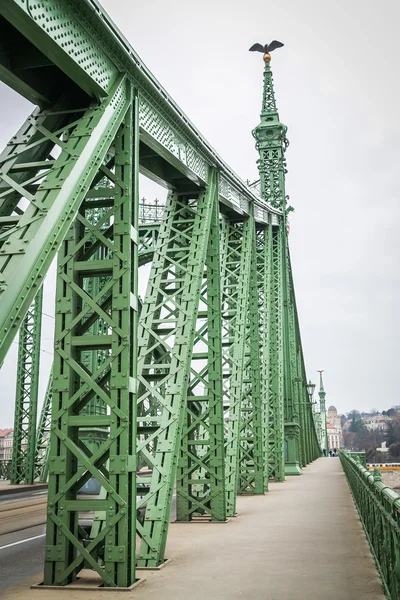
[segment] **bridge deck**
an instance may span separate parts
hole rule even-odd
[[[344,476],[338,459],[318,459],[306,468],[303,476],[290,478],[281,484],[272,484],[267,496],[240,497],[238,504],[239,516],[224,524],[171,524],[167,554],[173,561],[160,571],[145,573],[146,581],[128,595],[136,600],[241,600],[249,598],[255,600],[383,600],[384,596],[377,572]],[[59,591],[46,590],[32,592],[25,586],[5,593],[4,600],[13,598],[51,600],[58,598]],[[97,592],[71,590],[69,597],[75,599],[122,599],[119,592]]]

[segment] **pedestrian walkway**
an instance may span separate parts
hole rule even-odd
[[[306,468],[302,476],[289,478],[282,484],[270,484],[270,492],[264,496],[239,496],[237,517],[224,524],[173,523],[170,528],[167,550],[167,557],[173,560],[162,570],[144,573],[146,582],[124,595],[140,600],[381,600],[385,598],[373,560],[338,458],[321,458]],[[4,600],[54,600],[59,598],[59,592],[51,590],[33,591],[26,587],[5,591]],[[68,600],[121,600],[121,593],[110,591],[68,591]],[[143,577],[143,571],[138,571],[138,577]],[[40,575],[33,580],[39,581]]]

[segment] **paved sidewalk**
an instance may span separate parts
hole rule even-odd
[[[342,470],[338,458],[321,458],[305,469],[302,476],[289,478],[282,484],[271,484],[269,493],[264,496],[240,497],[238,503],[239,516],[224,524],[187,524],[175,523],[171,525],[167,553],[172,562],[159,572],[146,572],[146,582],[130,592],[77,591],[61,592],[50,590],[28,590],[27,585],[3,591],[2,600],[62,600],[61,596],[73,600],[121,600],[128,597],[137,600],[368,600],[384,600],[384,596],[374,563]],[[27,583],[40,581],[40,575]]]

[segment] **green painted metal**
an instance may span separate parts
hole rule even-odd
[[[47,481],[48,472],[49,444],[51,425],[51,410],[53,386],[53,370],[51,370],[47,386],[37,429],[35,451],[35,479],[39,479],[40,483]]]
[[[225,392],[226,400],[229,406],[228,421],[228,429],[226,443],[226,494],[227,516],[234,516],[236,512],[236,500],[240,478],[240,463],[241,424],[244,372],[245,367],[246,333],[248,317],[248,309],[251,265],[253,246],[254,220],[251,215],[245,222],[228,222],[225,232],[226,238],[226,254],[224,258],[224,271],[222,279],[222,297],[223,341],[224,355],[223,360]]]
[[[224,424],[222,378],[222,344],[220,270],[220,231],[218,198],[216,193],[213,205],[205,268],[201,290],[186,402],[186,409],[178,463],[176,488],[177,498],[177,521],[189,521],[199,516],[215,522],[226,521],[225,481]]]
[[[273,227],[271,238],[272,248],[272,291],[273,299],[270,309],[271,322],[269,335],[270,351],[270,395],[269,444],[269,475],[281,482],[284,478],[284,409],[287,413],[287,402],[289,393],[287,368],[288,364],[287,346],[286,341],[287,337],[286,300],[286,278],[285,263],[286,241],[286,224],[281,218],[278,227]],[[284,215],[286,208],[286,203],[284,183],[284,149],[287,145],[286,134],[287,128],[279,120],[276,104],[270,62],[265,60],[261,122],[253,131],[259,156],[258,164],[260,176],[261,196],[274,207],[282,209]]]
[[[289,269],[288,252],[286,219],[283,217],[281,230],[283,285],[283,308],[282,312],[283,318],[284,382],[284,395],[285,399],[284,403],[285,421],[285,442],[287,445],[287,455],[285,459],[285,473],[288,475],[301,475],[299,446],[300,428],[297,410],[295,393],[297,390],[294,380],[296,378],[297,362],[295,338],[294,325],[293,302],[293,291],[289,286]]]
[[[49,440],[50,435],[51,415],[53,375],[51,370],[47,386],[37,429],[35,456],[35,480],[46,483],[48,474]],[[152,260],[153,255],[155,251],[159,228],[159,224],[153,223],[149,225],[144,223],[145,219],[139,208],[139,245],[138,249],[139,265],[144,264]],[[159,212],[165,208],[160,205],[158,205]]]
[[[385,485],[381,480],[381,474],[376,467],[373,473],[368,471],[362,463],[359,456],[355,456],[340,450],[339,455],[343,469],[345,474],[372,553],[382,581],[386,597],[390,600],[400,600],[400,580],[398,575],[399,565],[400,521],[400,497],[395,490]]]
[[[0,363],[59,249],[54,383],[49,385],[36,439],[36,476],[44,476],[46,468],[46,441],[51,413],[50,471],[45,583],[62,586],[76,579],[82,566],[95,569],[107,587],[126,587],[135,581],[135,521],[140,543],[137,565],[155,568],[163,563],[175,480],[178,520],[188,520],[201,516],[217,522],[235,514],[237,493],[265,493],[270,476],[281,482],[285,476],[285,436],[289,465],[306,464],[315,458],[319,449],[312,411],[305,387],[305,372],[287,241],[287,213],[285,187],[286,128],[278,119],[269,61],[265,66],[261,123],[254,131],[260,156],[261,199],[231,171],[166,93],[97,3],[92,0],[60,0],[44,12],[42,4],[12,0],[0,4],[4,24],[2,44],[7,51],[14,43],[22,57],[31,56],[24,69],[15,69],[0,56],[0,78],[39,105],[0,157]],[[138,163],[143,173],[171,187],[166,207],[138,208]],[[137,337],[137,267],[153,261]],[[93,477],[102,487],[97,499],[80,499],[79,489]],[[97,521],[90,534],[79,526],[79,512],[97,510]],[[151,469],[151,478],[135,473],[144,466]],[[136,513],[136,493],[142,496]]]
[[[263,494],[265,490],[264,477],[264,464],[265,456],[263,450],[263,425],[263,408],[261,396],[261,383],[260,379],[261,367],[260,355],[261,351],[259,302],[259,285],[257,273],[256,238],[254,226],[252,229],[249,287],[243,373],[242,396],[240,411],[239,442],[239,469],[238,494]]]
[[[269,448],[268,453],[269,461],[269,477],[282,482],[285,477],[284,463],[285,459],[284,436],[284,393],[283,370],[283,340],[282,311],[282,262],[281,257],[282,247],[279,227],[273,227],[270,237],[272,266],[271,288],[270,335],[270,353],[269,364],[270,374],[269,383],[270,387],[269,394],[270,413],[269,420]]]
[[[23,57],[32,56],[32,64],[28,64],[26,69],[15,69],[0,58],[0,78],[34,103],[54,102],[54,95],[73,84],[72,93],[82,95],[81,90],[97,100],[110,92],[120,74],[126,74],[140,95],[139,119],[141,130],[141,140],[146,147],[140,159],[142,172],[159,182],[167,182],[174,187],[182,176],[202,186],[207,180],[209,166],[216,166],[219,171],[219,189],[220,201],[239,215],[246,216],[249,212],[251,204],[257,203],[256,221],[266,222],[269,212],[280,213],[263,203],[221,158],[160,84],[107,14],[96,0],[58,0],[56,4],[44,10],[40,1],[32,6],[30,1],[9,0],[0,4],[0,12],[13,27],[8,30],[5,25],[2,31],[4,54],[15,52],[15,28],[20,32],[20,51]],[[58,81],[60,86],[48,84],[51,77],[51,82]]]
[[[270,402],[270,348],[271,336],[273,295],[272,250],[272,225],[265,227],[258,227],[256,231],[256,267],[258,290],[259,325],[260,347],[260,374],[262,425],[262,431],[263,441],[262,445],[264,472],[264,490],[268,491],[268,479],[270,474],[269,463],[269,456],[270,436],[273,440],[273,431],[270,427],[270,420],[274,424],[274,414],[272,405]]]
[[[313,416],[313,405],[311,404],[307,389],[307,378],[301,338],[300,328],[294,287],[293,276],[289,250],[288,252],[288,270],[291,293],[291,303],[293,314],[297,356],[297,378],[296,376],[299,407],[299,411],[301,418],[300,423],[303,423],[300,435],[300,439],[304,454],[303,458],[304,462],[304,466],[321,456],[322,447],[318,438]]]
[[[305,466],[318,455],[319,447],[313,419],[311,405],[307,394],[304,361],[302,353],[287,237],[287,215],[292,209],[288,207],[285,186],[286,163],[284,155],[288,146],[287,127],[280,122],[276,104],[269,54],[264,57],[265,64],[261,122],[253,131],[259,155],[260,186],[262,198],[272,205],[282,211],[279,221],[279,226],[273,234],[273,245],[274,301],[271,312],[270,344],[271,400],[272,411],[270,415],[269,430],[270,455],[269,460],[269,473],[282,481],[283,475],[279,473],[283,442],[280,438],[282,434],[281,412],[284,407],[285,467],[286,474],[301,474],[301,465]]]
[[[43,288],[40,288],[24,319],[20,329],[16,391],[14,425],[13,452],[11,464],[11,484],[17,484],[22,483],[33,484],[35,476],[35,451],[39,377],[41,328],[43,293]]]
[[[0,242],[0,330],[3,334],[0,339],[0,364],[4,359],[5,355],[15,335],[16,331],[35,295],[87,191],[105,156],[121,120],[126,103],[126,80],[119,80],[114,87],[112,93],[99,105],[84,110],[71,107],[59,109],[57,105],[45,111],[36,111],[27,121],[16,137],[12,138],[0,159],[1,172],[0,177],[0,216],[5,218],[1,223]],[[62,150],[56,159],[52,155],[53,148]],[[23,210],[24,200],[28,200],[28,207]]]
[[[138,158],[139,146],[138,99],[127,82],[123,82],[123,89],[119,88],[113,101],[115,120],[107,138],[111,144],[93,177],[75,220],[68,230],[58,256],[52,414],[49,466],[49,495],[46,540],[44,583],[48,585],[65,585],[75,580],[83,567],[97,571],[105,587],[126,587],[135,583],[136,419],[136,353],[138,240]],[[105,524],[93,539],[80,525],[79,518],[81,511],[105,511]],[[98,498],[79,497],[79,490],[91,478],[99,483],[105,492]],[[106,428],[108,435],[102,435],[95,447],[85,440],[85,431],[95,428]],[[107,407],[107,414],[87,414],[86,407],[97,396]],[[106,197],[96,184],[103,176],[109,180]],[[94,154],[102,153],[104,139],[94,139],[98,147]],[[87,281],[98,277],[98,284],[89,290]],[[93,218],[100,206],[103,212],[100,218]],[[98,360],[99,352],[103,353],[103,360]],[[92,351],[92,360],[87,359]]]
[[[138,459],[153,470],[148,490],[144,487],[148,480],[137,479],[138,487],[143,486],[143,497],[137,507],[145,510],[143,522],[137,522],[137,530],[141,540],[137,566],[158,566],[164,561],[165,549],[177,463],[186,410],[186,399],[200,297],[207,251],[213,207],[216,198],[217,180],[215,171],[211,169],[207,188],[199,194],[171,193],[166,205],[163,222],[160,227],[157,246],[141,313],[138,337],[139,349],[138,367],[139,385],[138,412]]]

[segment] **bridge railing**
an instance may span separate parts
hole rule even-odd
[[[11,467],[11,461],[5,460],[0,460],[0,480],[8,480],[10,479]]]
[[[400,496],[391,488],[385,485],[381,480],[381,475],[377,467],[372,474],[361,463],[359,454],[340,451],[339,454],[342,466],[344,471],[367,538],[384,586],[388,600],[400,600]]]
[[[165,209],[165,201],[160,201],[156,198],[152,203],[147,201],[144,197],[139,202],[139,224],[158,223],[162,221]]]

